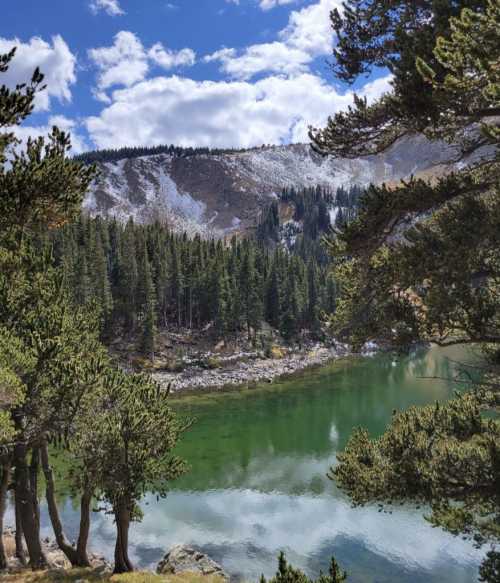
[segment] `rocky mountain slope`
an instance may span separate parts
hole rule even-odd
[[[223,154],[202,154],[186,157],[178,157],[162,154],[126,159],[100,164],[101,172],[84,204],[85,209],[93,215],[112,216],[124,221],[131,217],[138,221],[166,220],[174,230],[207,236],[223,236],[250,228],[255,224],[261,208],[280,193],[284,186],[305,187],[319,185],[334,188],[345,186],[396,181],[412,174],[427,172],[450,159],[450,150],[442,144],[428,142],[420,137],[400,141],[383,155],[351,160],[320,157],[306,144],[275,146]]]

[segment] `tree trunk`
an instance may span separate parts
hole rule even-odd
[[[30,565],[34,570],[41,569],[46,566],[46,559],[42,549],[40,538],[38,510],[37,505],[34,504],[34,494],[36,495],[30,483],[30,472],[33,477],[33,472],[29,470],[27,462],[27,447],[25,443],[18,442],[14,449],[14,456],[13,461],[15,468],[15,477],[16,487],[15,491],[16,501],[19,511],[20,522],[28,550],[30,561]]]
[[[33,447],[32,450],[31,461],[29,469],[29,478],[31,495],[37,532],[40,530],[40,510],[38,496],[38,478],[40,462],[40,447]]]
[[[90,562],[87,553],[87,549],[90,527],[90,512],[92,496],[92,490],[84,490],[84,491],[81,497],[80,525],[76,551],[77,555],[77,565],[82,566],[90,566]]]
[[[127,505],[121,505],[115,509],[115,519],[117,531],[117,535],[115,549],[115,557],[114,573],[117,574],[129,572],[134,570],[128,556],[128,540],[130,520],[131,513]]]
[[[5,570],[7,567],[7,557],[3,540],[3,525],[5,510],[6,510],[7,494],[9,484],[11,467],[11,461],[9,457],[2,462],[2,474],[0,482],[0,570]]]
[[[86,552],[86,540],[80,553],[72,546],[65,536],[55,496],[55,485],[53,471],[50,465],[49,460],[48,444],[45,440],[41,447],[41,461],[46,483],[46,497],[49,514],[55,537],[58,546],[71,563],[73,567],[86,567],[90,566]]]
[[[16,549],[15,553],[20,562],[24,567],[26,564],[26,559],[23,542],[24,539],[21,521],[20,510],[20,501],[19,503],[18,498],[14,493],[15,517],[15,545]]]

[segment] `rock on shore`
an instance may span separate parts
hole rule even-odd
[[[290,375],[312,366],[324,365],[331,360],[348,354],[347,348],[341,344],[333,347],[316,346],[306,352],[290,353],[279,359],[265,358],[260,357],[256,354],[249,358],[247,354],[245,360],[239,360],[233,357],[226,362],[222,362],[220,367],[212,370],[206,370],[196,366],[190,367],[179,373],[160,371],[153,373],[153,378],[164,387],[170,386],[172,392],[199,391],[212,391],[230,386],[241,386],[261,382],[272,382],[283,376]]]
[[[186,572],[191,572],[198,573],[202,575],[215,575],[229,582],[229,575],[223,571],[222,567],[206,555],[188,546],[180,545],[175,545],[163,558],[158,565],[157,570],[157,574],[176,574]]]
[[[55,541],[49,538],[46,538],[42,540],[42,548],[47,561],[47,569],[54,570],[66,570],[71,568],[71,563],[60,549]],[[15,555],[15,530],[9,526],[4,529],[4,544],[7,552],[8,568],[8,572],[19,572],[26,568]],[[102,572],[111,572],[112,568],[103,556],[97,555],[93,553],[88,553],[88,557],[92,567]],[[24,544],[26,555],[27,550]]]

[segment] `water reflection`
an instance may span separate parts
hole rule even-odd
[[[450,383],[416,379],[425,376],[451,377],[456,366],[435,349],[398,359],[377,356],[357,363],[339,363],[280,386],[245,394],[185,403],[179,406],[179,413],[198,416],[198,422],[187,436],[179,451],[192,465],[192,472],[178,482],[169,497],[157,504],[155,499],[144,500],[144,522],[133,526],[131,535],[132,557],[140,566],[153,566],[170,546],[179,543],[193,544],[220,561],[228,572],[247,581],[256,581],[262,572],[269,576],[275,569],[277,552],[284,548],[292,562],[312,574],[327,569],[330,555],[334,554],[349,572],[351,583],[413,582],[468,583],[475,580],[481,554],[468,543],[428,526],[419,512],[407,508],[395,510],[391,515],[379,513],[375,508],[354,509],[326,477],[327,468],[335,461],[336,452],[344,446],[354,426],[364,425],[375,435],[383,430],[394,410],[447,398],[452,390]],[[97,514],[92,525],[92,547],[112,557],[115,527],[109,518]],[[68,501],[63,513],[74,534],[75,517],[72,505]],[[459,359],[461,355],[449,350],[450,355]],[[47,525],[45,511],[42,524]]]

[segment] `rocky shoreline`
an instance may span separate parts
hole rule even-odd
[[[176,575],[187,573],[199,574],[209,582],[226,583],[230,582],[230,577],[219,564],[205,554],[187,545],[175,545],[162,557],[155,570],[157,574]],[[49,538],[44,538],[41,542],[46,561],[46,569],[55,579],[59,580],[58,574],[62,575],[71,571],[71,564],[54,540]],[[5,527],[3,536],[7,557],[7,574],[22,574],[30,568],[15,556],[15,530],[11,527]],[[92,580],[104,578],[112,574],[113,568],[112,564],[103,556],[92,553],[88,553],[90,565],[89,569],[92,571]],[[28,552],[24,544],[23,545],[26,557]],[[88,579],[76,579],[84,583]]]
[[[288,350],[277,358],[267,358],[261,353],[241,353],[218,359],[217,368],[205,369],[195,364],[188,366],[181,372],[175,372],[158,371],[151,373],[154,379],[165,388],[169,386],[173,394],[179,394],[189,392],[211,392],[233,387],[242,388],[265,382],[271,383],[279,379],[299,372],[311,367],[322,366],[331,361],[351,354],[346,345],[327,346],[316,344],[300,351]]]

